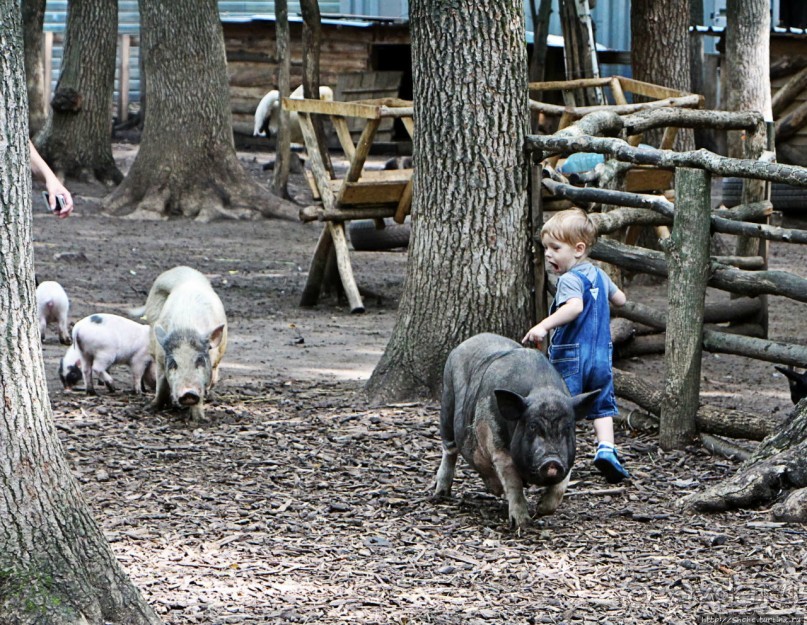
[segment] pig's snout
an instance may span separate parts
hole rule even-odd
[[[565,468],[558,458],[552,458],[543,462],[538,469],[539,476],[542,482],[549,484],[559,483],[565,475],[566,471]]]
[[[179,395],[178,401],[180,405],[185,406],[194,406],[199,404],[201,398],[199,393],[194,390],[183,390]]]

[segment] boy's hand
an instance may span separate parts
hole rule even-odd
[[[530,329],[526,335],[523,338],[521,342],[525,345],[530,342],[534,343],[537,346],[541,346],[548,333],[541,323]]]

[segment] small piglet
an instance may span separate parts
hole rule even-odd
[[[774,368],[787,377],[790,389],[792,402],[797,405],[800,400],[807,396],[807,371],[800,373],[796,372],[794,369],[778,366]]]
[[[190,408],[191,419],[198,420],[204,417],[203,406],[206,393],[218,380],[218,368],[227,346],[227,319],[223,305],[207,278],[197,270],[180,265],[164,272],[157,277],[150,290],[145,306],[141,309],[130,311],[133,315],[144,315],[151,327],[150,351],[156,363],[157,383],[154,409],[170,405]]]
[[[514,341],[495,334],[483,333],[466,340],[449,354],[444,371],[440,426],[442,439],[442,460],[436,476],[435,497],[450,496],[458,453],[481,475],[489,491],[498,496],[505,495],[508,501],[510,524],[520,527],[527,523],[529,515],[523,488],[529,484],[547,487],[536,512],[543,515],[552,514],[563,499],[575,455],[575,420],[585,417],[597,391],[572,397],[560,376],[540,351],[523,347]]]
[[[94,377],[100,378],[111,393],[116,390],[109,369],[115,364],[125,364],[130,366],[134,393],[140,394],[148,388],[155,389],[155,369],[153,360],[149,353],[149,327],[118,315],[103,313],[99,313],[83,318],[74,325],[72,334],[73,342],[61,360],[59,366],[59,376],[65,389],[70,389],[83,380],[87,394],[95,396]]]
[[[37,312],[41,338],[44,342],[47,323],[57,323],[60,343],[67,345],[71,345],[71,339],[68,327],[69,299],[65,291],[59,283],[54,281],[46,281],[39,284],[36,289]]]

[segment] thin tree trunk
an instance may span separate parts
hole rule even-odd
[[[278,89],[281,100],[290,95],[290,37],[287,0],[276,0],[275,4],[276,22],[276,54],[278,63],[277,76]],[[281,107],[278,123],[275,146],[275,160],[273,186],[275,193],[280,197],[289,198],[288,186],[290,163],[290,133],[289,112]]]
[[[58,175],[90,182],[97,181],[107,185],[118,184],[123,178],[114,161],[111,145],[111,105],[113,93],[117,36],[117,0],[73,0],[69,3],[62,68],[51,105],[52,110],[45,125],[35,140],[40,153]]]
[[[377,400],[438,394],[447,352],[463,340],[485,330],[520,339],[530,324],[530,296],[529,229],[527,209],[527,181],[523,143],[528,123],[523,7],[519,0],[463,0],[449,5],[438,0],[414,0],[410,5],[414,68],[414,102],[417,125],[414,140],[415,165],[412,228],[406,281],[395,328],[385,352],[368,383],[367,390]]]
[[[109,212],[149,219],[162,219],[174,216],[183,216],[205,221],[223,218],[253,219],[262,216],[276,216],[297,220],[296,208],[252,181],[238,160],[234,146],[223,34],[216,3],[212,0],[140,0],[141,30],[141,48],[144,58],[148,112],[138,154],[126,179],[103,203]]]
[[[321,17],[317,0],[300,0],[300,6],[303,19],[303,79],[304,97],[308,99],[319,99],[320,77],[320,53],[322,36],[321,25]],[[327,146],[322,118],[318,115],[312,115],[311,118],[317,138],[317,142],[320,147],[322,160],[327,170],[333,175],[333,168]]]
[[[766,121],[772,121],[772,113],[770,88],[770,4],[768,0],[727,0],[726,7],[727,14],[726,45],[723,60],[725,71],[724,85],[727,95],[725,108],[730,111],[743,111],[750,110],[760,112]],[[728,153],[730,157],[741,158],[745,157],[743,145],[743,133],[735,131],[728,133]]]
[[[31,136],[35,135],[45,124],[48,114],[48,106],[44,99],[43,36],[44,17],[46,5],[46,0],[21,0],[23,27],[26,85],[29,109],[29,132]]]
[[[631,0],[632,71],[635,79],[689,92],[692,87],[690,64],[689,27],[690,17],[690,10],[687,2],[663,2],[659,0]],[[678,150],[694,150],[694,134],[692,130],[682,130],[677,135],[675,146]],[[654,132],[651,139],[645,136],[645,142],[660,142],[661,133]]]
[[[31,180],[28,143],[28,126],[19,13],[17,0],[0,0],[0,49],[4,50],[0,58],[0,110],[7,144],[0,154],[0,251],[0,340],[4,346],[0,355],[0,487],[0,623],[11,625],[100,625],[111,622],[138,625],[157,625],[160,621],[121,569],[101,530],[93,520],[63,454],[52,417],[35,314],[31,221]]]

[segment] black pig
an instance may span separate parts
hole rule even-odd
[[[552,514],[560,504],[569,481],[569,475],[575,456],[575,420],[585,417],[598,391],[571,397],[560,375],[540,351],[523,347],[514,341],[495,334],[483,333],[466,340],[449,354],[444,371],[441,414],[442,460],[436,476],[435,497],[446,497],[450,495],[458,453],[480,474],[489,490],[496,495],[505,495],[508,501],[510,524],[521,527],[528,521],[529,515],[523,489],[528,483],[547,487],[537,510],[540,515]]]

